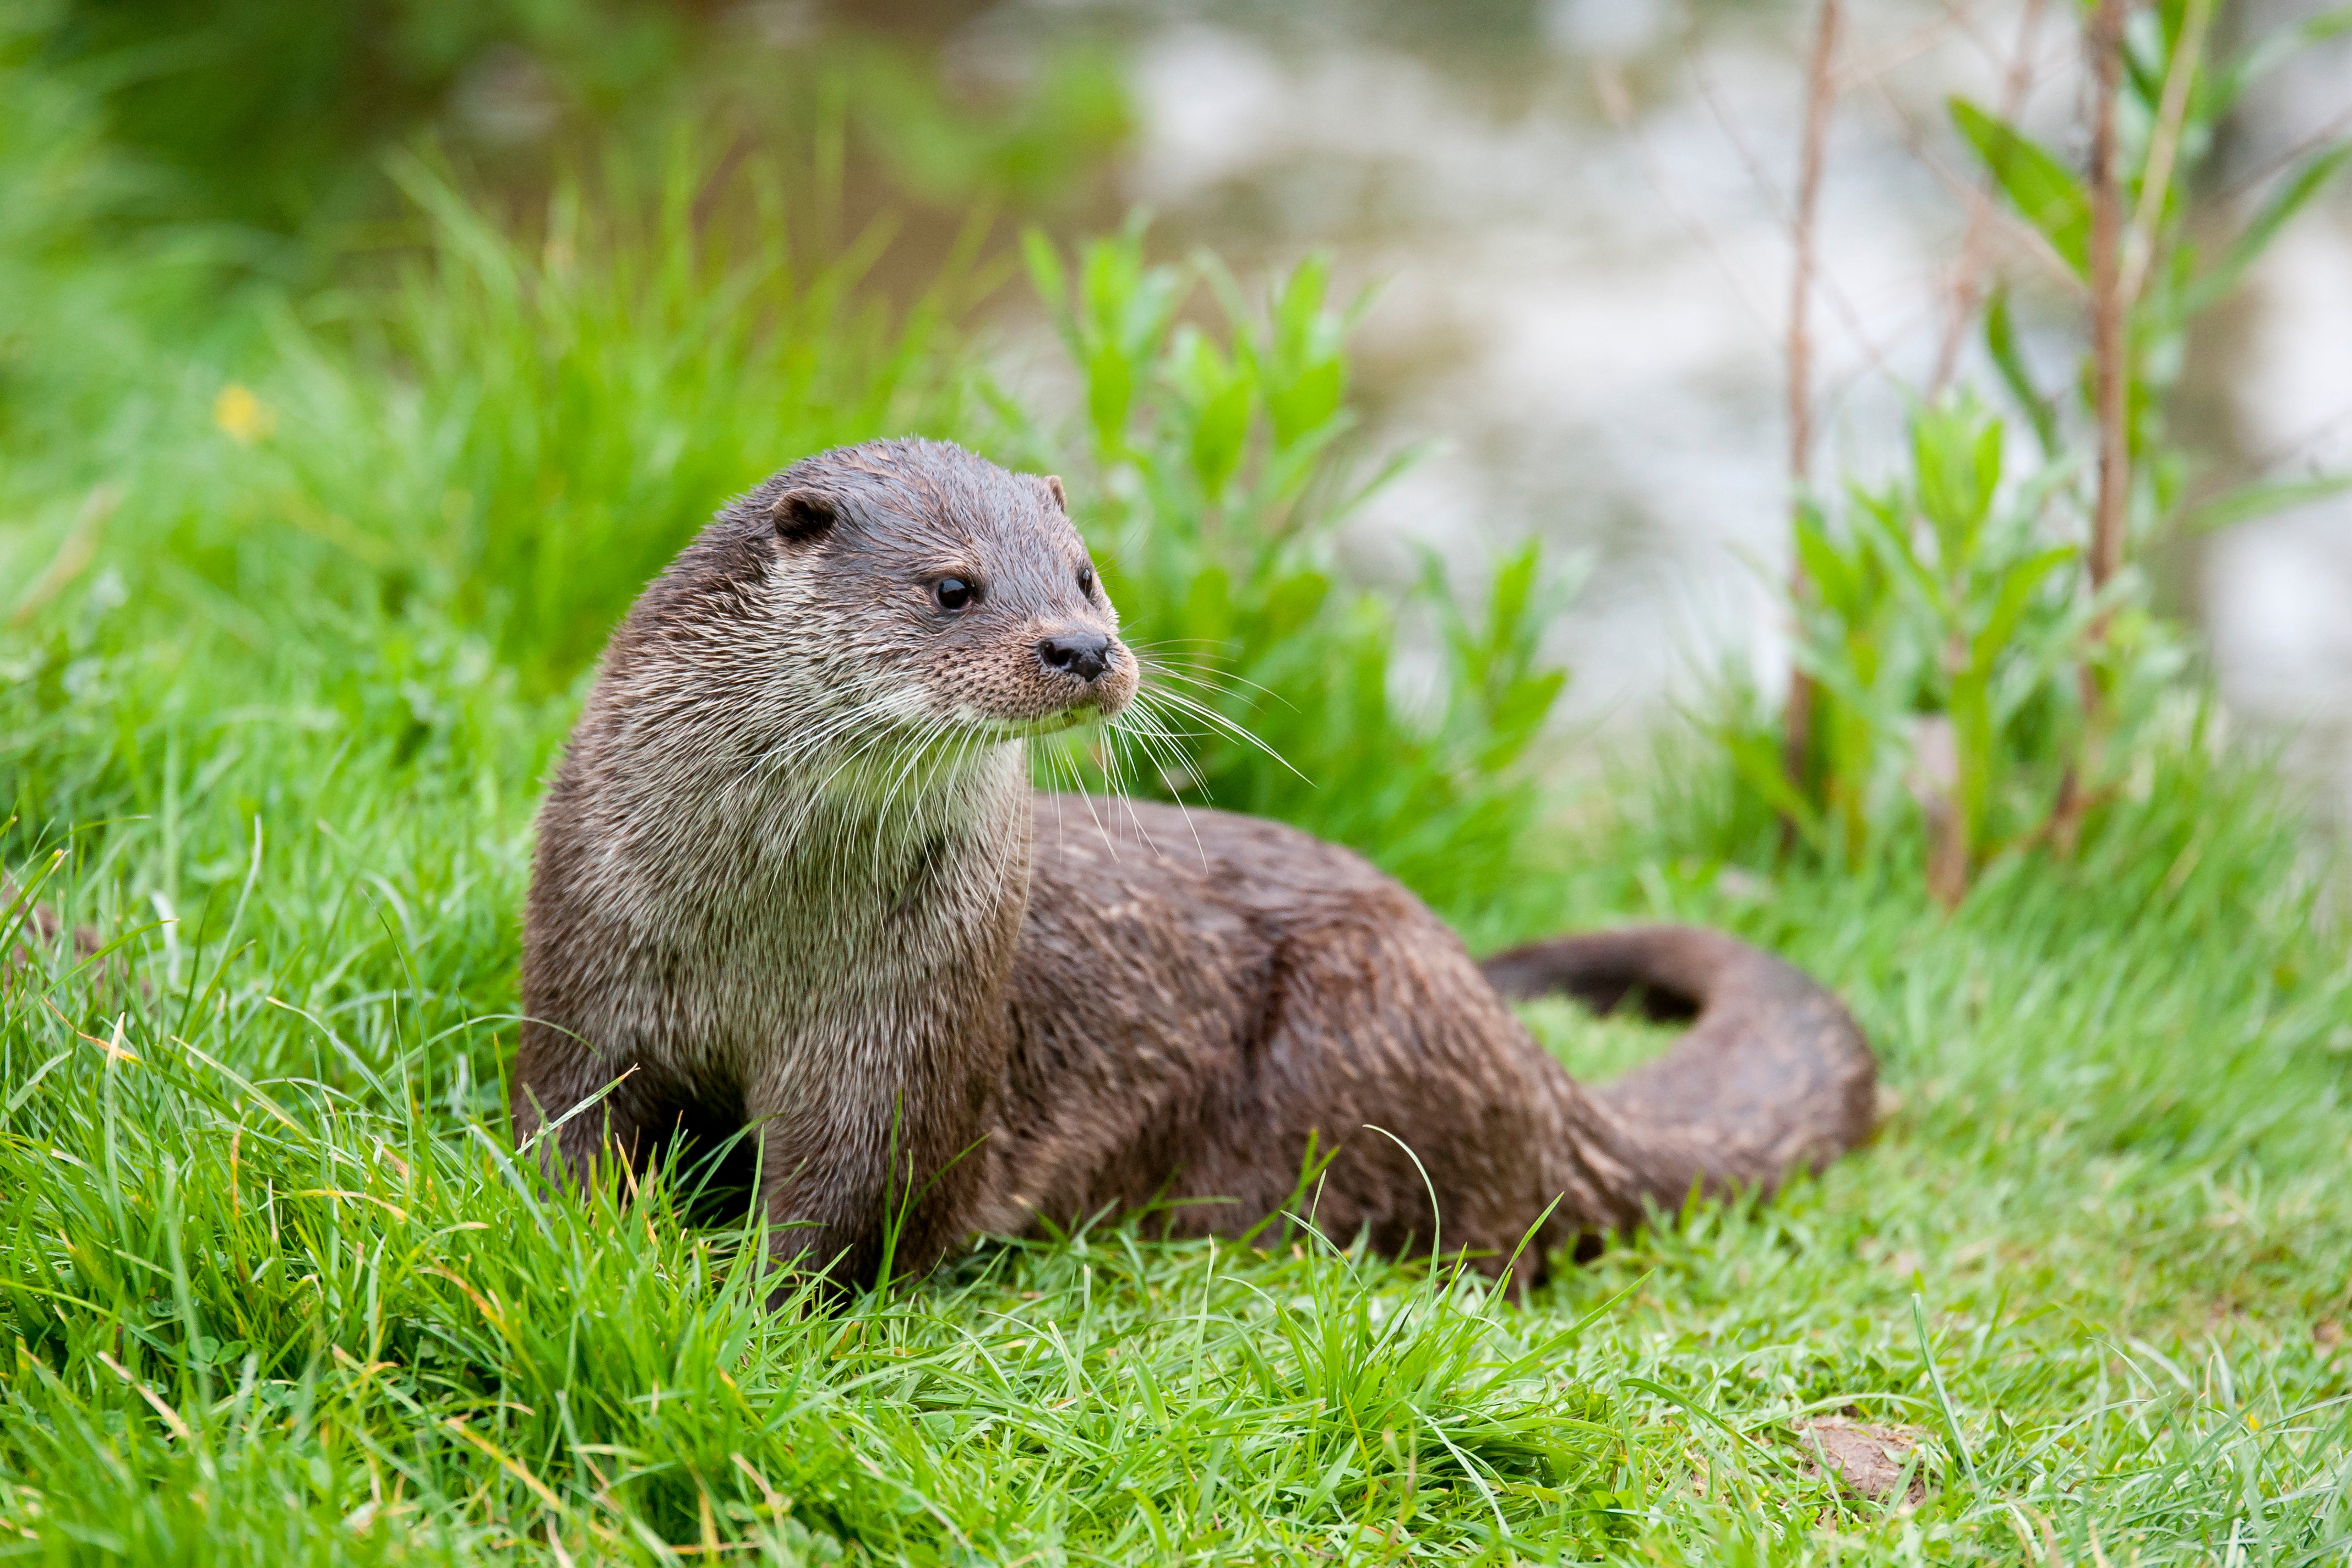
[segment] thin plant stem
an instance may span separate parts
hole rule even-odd
[[[2125,219],[2117,149],[2116,104],[2121,86],[2127,0],[2099,0],[2087,30],[2095,97],[2089,180],[2092,366],[2098,447],[2092,540],[2086,565],[2093,595],[2102,593],[2122,567],[2129,492],[2127,301],[2122,275]],[[2051,838],[2062,856],[2073,857],[2095,792],[2104,747],[2105,700],[2095,667],[2108,637],[2108,616],[2103,609],[2092,621],[2078,680],[2085,723],[2079,754],[2064,772],[2050,820]]]
[[[1819,199],[1831,111],[1836,88],[1834,63],[1841,13],[1839,0],[1822,0],[1808,71],[1807,102],[1796,203],[1791,217],[1794,248],[1787,350],[1787,396],[1790,422],[1790,466],[1792,513],[1808,505],[1813,432],[1810,303],[1816,264],[1815,247]],[[1806,787],[1814,694],[1812,680],[1792,652],[1782,764],[1792,787],[1801,794]],[[1811,590],[1801,561],[1792,552],[1790,593],[1800,616]],[[1794,822],[1783,820],[1784,842],[1794,833]],[[1792,647],[1801,637],[1801,626],[1792,628]]]
[[[2120,89],[2127,0],[2099,0],[2090,27],[2095,97],[2090,175],[2093,371],[2099,441],[2095,517],[2089,568],[2093,592],[2102,591],[2122,567],[2130,476],[2127,428],[2128,371],[2126,332],[2127,300],[2123,272],[2124,210],[2117,148],[2116,101]],[[2104,616],[2094,639],[2104,640]]]
[[[2121,290],[2126,308],[2137,299],[2155,256],[2194,79],[2201,63],[2206,34],[2214,9],[2213,0],[2189,0],[2168,66],[2127,242],[2132,247],[2125,264]]]

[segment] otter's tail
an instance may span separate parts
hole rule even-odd
[[[1816,1171],[1868,1136],[1874,1119],[1876,1063],[1864,1035],[1838,999],[1799,969],[1720,932],[1691,927],[1653,925],[1556,939],[1501,952],[1482,965],[1487,978],[1507,999],[1563,994],[1605,1013],[1633,994],[1656,1017],[1689,1017],[1692,1026],[1665,1054],[1590,1092],[1621,1138],[1620,1155],[1633,1177],[1624,1219],[1637,1218],[1643,1199],[1672,1209],[1696,1185],[1711,1194],[1736,1188],[1768,1193],[1799,1167]]]

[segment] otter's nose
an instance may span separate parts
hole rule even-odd
[[[1112,665],[1112,638],[1100,633],[1076,633],[1043,638],[1035,645],[1041,662],[1048,668],[1071,674],[1089,682],[1102,675]]]

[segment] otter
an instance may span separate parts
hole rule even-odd
[[[877,440],[802,459],[727,506],[647,588],[612,638],[541,812],[526,919],[512,1127],[563,1180],[750,1128],[774,1251],[849,1286],[928,1269],[966,1241],[1145,1209],[1172,1236],[1248,1235],[1298,1203],[1304,1169],[1316,1226],[1392,1255],[1440,1246],[1523,1288],[1561,1247],[1585,1248],[1696,1192],[1764,1191],[1851,1148],[1870,1131],[1875,1058],[1838,1000],[1793,967],[1717,931],[1664,926],[1558,938],[1478,962],[1408,890],[1356,855],[1278,823],[1202,809],[1032,793],[1026,739],[1120,712],[1143,676],[1054,478],[1015,475],[952,444]],[[1552,992],[1607,1009],[1632,994],[1694,1018],[1666,1054],[1594,1091],[1580,1087],[1525,1029],[1509,1003]]]

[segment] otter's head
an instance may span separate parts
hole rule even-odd
[[[850,710],[913,734],[1010,740],[1116,715],[1138,691],[1138,661],[1118,635],[1118,618],[1068,517],[1059,479],[1014,474],[948,443],[891,439],[829,451],[794,464],[732,508],[736,539],[762,555],[774,671],[808,710]]]

